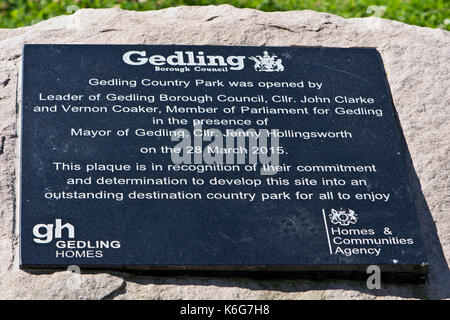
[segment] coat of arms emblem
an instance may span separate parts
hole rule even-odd
[[[257,55],[259,56],[254,57],[252,56],[248,58],[255,62],[254,68],[256,71],[269,72],[277,72],[284,71],[284,67],[282,64],[282,60],[276,57],[278,56],[274,55],[269,55],[267,51],[264,51],[262,56]]]
[[[355,224],[357,221],[357,215],[354,211],[350,209],[346,210],[342,209],[339,210],[331,209],[331,214],[329,214],[330,221],[334,224],[338,224],[342,226],[347,226],[351,224]]]

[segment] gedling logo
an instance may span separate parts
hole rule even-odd
[[[67,229],[69,239],[75,237],[75,231],[74,226],[69,223],[62,225],[62,219],[56,219],[55,224],[38,224],[34,226],[33,231],[34,238],[33,241],[40,244],[49,243],[53,240],[53,234],[55,239],[62,238],[62,233],[63,229]]]
[[[284,71],[284,67],[282,64],[282,60],[280,59],[274,59],[278,57],[275,55],[270,56],[267,51],[263,51],[263,56],[249,57],[249,59],[254,61],[255,63],[254,68],[256,71],[267,72],[279,72]]]
[[[224,57],[219,55],[215,56],[207,55],[205,57],[204,52],[200,51],[196,54],[192,51],[174,51],[173,55],[166,56],[160,55],[154,55],[148,56],[146,51],[128,51],[123,56],[123,61],[130,65],[142,65],[149,63],[155,66],[161,66],[165,65],[176,66],[211,66],[228,67],[232,70],[242,70],[244,67],[244,62],[245,56],[232,56]]]

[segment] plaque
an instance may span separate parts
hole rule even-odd
[[[428,266],[406,167],[406,150],[380,54],[372,48],[136,45],[25,45],[23,55],[23,94],[21,116],[21,167],[20,172],[21,268],[63,268],[74,264],[83,268],[106,268],[163,271],[206,272],[278,275],[366,275],[367,267],[375,265],[388,275],[424,279]]]

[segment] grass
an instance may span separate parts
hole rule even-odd
[[[229,1],[217,0],[96,0],[92,1],[82,0],[5,0],[0,2],[0,28],[12,28],[30,25],[55,16],[72,13],[80,8],[105,8],[118,7],[129,10],[151,10],[183,5],[199,5],[222,4],[227,3],[239,7],[254,8],[265,11],[281,11],[309,9],[336,14],[346,18],[353,17],[365,17],[374,15],[389,19],[401,21],[410,24],[450,30],[450,0],[444,0],[330,0],[326,1],[318,0],[233,0]]]

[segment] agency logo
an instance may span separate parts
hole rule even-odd
[[[334,210],[336,209],[331,209],[331,214],[330,212],[329,216],[331,223],[336,224],[334,225],[338,224],[342,226],[347,226],[351,224],[355,224],[356,223],[358,218],[356,213],[352,210],[350,209],[344,210],[346,209]]]
[[[282,59],[278,59],[276,55],[269,55],[267,51],[264,51],[262,56],[257,55],[259,56],[254,57],[254,56],[249,57],[249,59],[255,62],[254,67],[255,71],[264,72],[280,72],[284,71],[284,67],[282,63]]]

